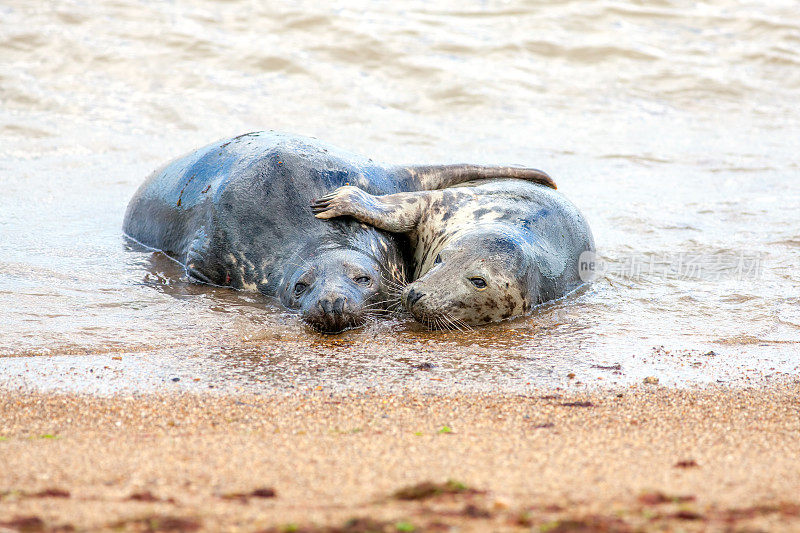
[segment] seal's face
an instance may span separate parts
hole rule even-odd
[[[402,295],[402,302],[416,319],[432,329],[457,329],[464,325],[475,325],[503,320],[527,312],[531,306],[530,295],[536,292],[532,258],[527,244],[516,235],[499,233],[488,230],[476,230],[451,241],[441,250],[434,266],[428,272],[406,287]]]
[[[336,333],[362,325],[369,314],[385,297],[381,296],[385,291],[377,260],[367,255],[351,249],[335,249],[322,252],[297,264],[294,273],[285,280],[280,297],[283,304],[290,308],[300,310],[304,321],[318,331],[326,333]]]

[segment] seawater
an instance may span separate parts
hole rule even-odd
[[[800,14],[794,2],[690,1],[448,2],[268,2],[193,0],[180,2],[80,1],[28,2],[9,0],[0,7],[0,385],[95,392],[170,390],[328,390],[399,389],[524,391],[537,387],[622,386],[655,375],[662,385],[689,386],[720,382],[738,386],[796,377],[800,371],[800,105]],[[313,136],[384,162],[520,164],[545,169],[588,218],[597,243],[602,276],[586,291],[545,307],[529,317],[465,332],[427,332],[402,316],[334,337],[318,336],[262,296],[187,284],[179,267],[161,255],[129,248],[120,231],[126,202],[146,176],[163,162],[218,139],[266,128]]]

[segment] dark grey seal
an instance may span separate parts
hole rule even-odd
[[[312,200],[337,187],[350,184],[375,195],[436,189],[482,177],[517,177],[539,182],[550,180],[544,173],[531,169],[455,165],[441,166],[387,166],[309,138],[273,132],[255,132],[213,144],[173,161],[152,174],[135,194],[128,207],[122,229],[131,238],[148,247],[165,252],[183,264],[189,279],[205,283],[255,291],[278,298],[285,307],[300,311],[304,320],[319,332],[339,332],[362,324],[367,316],[386,308],[397,286],[407,283],[408,262],[403,253],[403,240],[356,221],[343,219],[330,224],[312,217],[308,207]]]
[[[402,302],[416,319],[432,329],[451,328],[494,322],[527,313],[536,305],[564,296],[583,284],[579,263],[581,254],[594,250],[594,241],[589,226],[577,208],[552,188],[518,180],[487,180],[437,191],[409,192],[376,197],[354,186],[343,187],[319,199],[312,207],[318,218],[328,219],[346,215],[384,230],[409,235],[414,252],[414,281],[402,291]]]

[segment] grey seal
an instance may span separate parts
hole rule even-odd
[[[531,169],[453,165],[398,166],[381,164],[311,138],[268,131],[251,133],[214,143],[175,160],[154,172],[140,187],[128,205],[122,230],[128,237],[152,249],[162,250],[182,264],[189,280],[258,292],[277,298],[284,307],[300,312],[304,321],[319,332],[335,333],[363,324],[367,317],[384,310],[395,286],[407,283],[408,260],[403,253],[403,239],[358,222],[343,219],[331,224],[314,218],[308,210],[311,200],[335,188],[349,184],[376,195],[436,189],[482,177],[514,176],[538,182],[550,180],[544,173]]]
[[[317,200],[312,209],[319,219],[349,216],[378,228],[410,237],[414,258],[414,281],[402,290],[401,302],[416,319],[432,329],[456,328],[498,321],[528,313],[535,305],[564,296],[584,284],[579,271],[579,257],[584,252],[594,250],[594,240],[587,222],[575,206],[552,187],[516,180],[484,180],[437,191],[407,192],[381,196],[372,195],[354,186],[343,187]]]

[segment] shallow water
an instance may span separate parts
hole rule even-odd
[[[484,2],[473,8],[454,2],[348,2],[325,8],[309,1],[287,5],[244,1],[45,3],[12,1],[0,5],[0,386],[89,391],[180,389],[248,390],[404,388],[439,390],[525,390],[539,386],[626,385],[654,375],[662,384],[680,386],[711,383],[754,384],[800,374],[800,105],[800,13],[793,2],[658,1]],[[317,335],[258,295],[187,284],[179,268],[161,255],[128,248],[119,230],[126,203],[146,175],[167,160],[218,139],[260,129],[277,129],[316,137],[383,162],[523,164],[547,170],[592,224],[604,272],[589,290],[539,310],[532,316],[467,332],[426,332],[402,316],[331,338]]]

